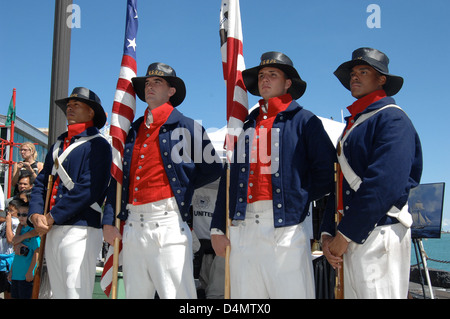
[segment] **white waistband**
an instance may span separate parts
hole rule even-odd
[[[271,200],[261,200],[263,201],[259,201],[247,204],[246,217],[252,217],[252,215],[257,214],[261,217],[266,216],[272,218],[273,218],[273,201]]]
[[[128,204],[127,208],[129,212],[127,221],[129,225],[133,225],[138,222],[142,227],[145,223],[149,223],[150,227],[169,226],[179,226],[183,224],[183,222],[177,206],[176,201],[174,197],[162,200],[157,202],[140,205],[136,205]]]

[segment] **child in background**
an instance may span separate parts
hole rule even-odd
[[[17,230],[13,239],[14,251],[17,253],[19,253],[20,246],[17,245],[19,244],[26,239],[31,238],[39,235],[38,233],[33,227],[32,230],[25,233],[21,232],[22,225],[19,223]],[[31,193],[31,190],[22,190],[15,199],[22,199],[25,204],[29,204],[30,197]],[[21,205],[23,204],[22,202]]]
[[[11,287],[11,297],[15,299],[30,299],[32,294],[34,273],[36,266],[40,243],[40,238],[36,236],[30,238],[26,238],[25,234],[31,233],[34,229],[27,225],[28,207],[28,203],[21,200],[16,200],[19,202],[18,215],[20,226],[20,231],[18,227],[18,236],[21,236],[22,243],[17,243],[15,246],[15,254],[11,270],[8,279],[12,282]]]
[[[31,193],[31,189],[26,189],[19,192],[18,197],[19,198],[26,202],[29,202],[30,200]]]
[[[17,216],[19,203],[13,200],[10,201],[6,210],[6,217],[4,222],[0,223],[0,293],[3,292],[6,300],[10,298],[10,284],[7,278],[13,261],[14,255],[13,239],[15,235],[19,222]]]

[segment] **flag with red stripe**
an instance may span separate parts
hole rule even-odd
[[[137,74],[136,51],[136,38],[138,27],[137,0],[127,0],[127,9],[125,35],[122,61],[113,104],[111,119],[110,132],[112,147],[113,162],[111,168],[111,175],[118,183],[122,184],[123,178],[122,163],[122,159],[125,141],[136,112],[136,95],[131,80]],[[110,246],[105,261],[100,284],[102,289],[108,297],[110,295],[113,273],[113,246]],[[119,252],[119,264],[121,264],[122,243],[120,241]],[[120,231],[121,235],[123,231],[123,226],[121,223]]]
[[[113,275],[113,257],[114,251],[113,246],[110,246],[108,250],[107,255],[105,258],[105,261],[100,283],[101,288],[105,294],[109,297],[111,292]],[[122,264],[122,253],[121,255],[122,247],[122,241],[120,241],[119,246],[119,265]],[[120,233],[123,234],[123,230],[124,222],[122,221],[121,220]]]
[[[220,12],[220,29],[221,49],[224,79],[226,83],[227,113],[227,135],[225,141],[228,161],[234,147],[234,143],[242,130],[244,121],[248,113],[248,102],[247,91],[244,84],[242,76],[242,72],[245,68],[243,53],[243,38],[240,14],[239,0],[222,0],[222,4]]]
[[[110,129],[110,135],[112,139],[113,161],[111,172],[113,177],[121,184],[123,178],[122,165],[122,158],[125,140],[132,122],[134,118],[136,109],[136,97],[134,89],[131,82],[131,78],[136,77],[137,70],[136,57],[136,38],[138,26],[137,5],[137,0],[127,0],[127,11],[125,37],[122,61],[113,104]]]

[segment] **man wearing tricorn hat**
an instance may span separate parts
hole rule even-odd
[[[230,261],[231,289],[231,298],[314,298],[315,294],[310,244],[310,238],[302,222],[305,220],[311,200],[318,199],[332,191],[333,181],[333,163],[335,159],[335,150],[319,118],[299,105],[295,100],[301,97],[305,92],[306,84],[300,77],[292,62],[285,54],[277,52],[268,52],[263,54],[259,66],[243,71],[243,79],[248,91],[257,96],[261,96],[260,106],[249,114],[244,124],[244,133],[238,139],[230,169],[229,209],[232,222],[230,229],[230,243],[225,235],[225,178],[221,179],[218,196],[211,226],[211,240],[217,255],[225,256],[226,245],[231,245]]]
[[[410,189],[419,184],[422,171],[422,154],[420,141],[417,132],[405,112],[396,105],[392,96],[399,92],[403,84],[403,78],[389,73],[388,67],[389,59],[384,53],[372,48],[361,48],[354,51],[351,60],[340,65],[334,73],[339,80],[357,100],[348,108],[350,115],[337,147],[338,158],[342,171],[341,180],[343,193],[337,194],[343,214],[336,235],[332,209],[327,210],[322,229],[323,252],[333,267],[341,267],[342,255],[344,262],[344,298],[406,298],[408,293],[411,244],[410,227],[412,222],[407,203]]]
[[[68,124],[68,131],[62,134],[54,145],[50,148],[45,160],[43,169],[36,179],[31,196],[29,212],[29,219],[40,234],[47,233],[45,255],[53,298],[74,298],[91,299],[95,281],[96,261],[102,245],[101,216],[103,203],[110,178],[110,168],[112,159],[111,148],[107,140],[98,133],[106,121],[106,115],[96,94],[87,88],[76,87],[69,97],[55,101],[58,106],[65,112]],[[50,174],[55,176],[48,216],[43,216],[47,185]]]
[[[173,68],[163,63],[154,63],[149,66],[145,76],[132,78],[132,82],[136,93],[140,99],[148,104],[145,114],[132,124],[125,143],[123,163],[123,173],[122,206],[117,218],[126,221],[123,234],[123,269],[126,298],[155,298],[155,291],[160,298],[196,298],[196,291],[193,275],[193,257],[191,232],[186,222],[191,218],[189,211],[194,190],[212,182],[220,176],[222,165],[203,127],[178,111],[176,107],[182,103],[187,92],[183,80],[177,76]],[[105,240],[113,244],[116,237],[121,238],[119,231],[114,226],[114,212],[116,192],[116,184],[113,179],[108,194],[103,220]]]

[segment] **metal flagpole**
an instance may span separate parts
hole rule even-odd
[[[55,143],[58,136],[66,131],[66,118],[64,112],[55,104],[55,100],[68,96],[69,71],[70,63],[71,29],[67,24],[67,7],[72,4],[72,0],[55,0],[55,11],[54,24],[53,47],[52,68],[50,101],[49,124],[49,130],[48,145],[51,145]]]

